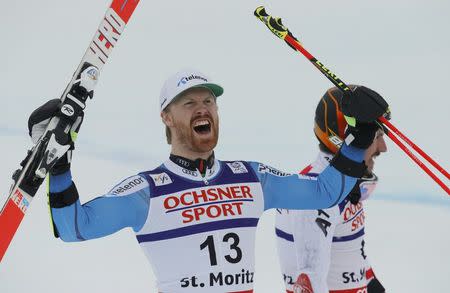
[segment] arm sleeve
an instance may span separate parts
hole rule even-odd
[[[336,206],[332,208],[324,210],[310,210],[292,213],[290,217],[293,233],[297,267],[296,273],[295,277],[304,274],[308,275],[314,292],[321,293],[328,293],[327,278],[330,262],[332,241],[335,229],[339,219],[339,208]]]
[[[301,175],[292,175],[260,163],[251,162],[252,169],[254,170],[261,183],[264,196],[264,209],[276,208],[287,209],[321,209],[328,208],[337,204],[345,198],[355,185],[357,178],[347,176],[341,173],[333,167],[329,165],[317,178]],[[354,161],[359,162],[363,161],[365,150],[358,149],[344,144],[341,150],[342,154]]]
[[[51,209],[52,217],[58,231],[60,238],[64,241],[69,242],[82,241],[102,237],[113,233],[127,227],[131,227],[136,231],[140,230],[146,221],[150,203],[150,193],[147,182],[141,176],[137,175],[126,179],[119,184],[108,193],[102,196],[96,198],[82,205],[79,200],[69,206]],[[51,176],[49,184],[50,193],[62,192],[72,184],[72,178],[69,170],[68,172],[58,176]]]

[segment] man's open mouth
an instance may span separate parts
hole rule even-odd
[[[207,134],[211,132],[211,125],[210,121],[205,119],[201,119],[194,122],[193,128],[196,133],[201,134]]]

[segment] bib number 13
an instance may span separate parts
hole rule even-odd
[[[242,249],[238,246],[240,241],[239,236],[235,233],[228,233],[223,237],[222,241],[230,244],[230,250],[235,252],[224,256],[227,261],[234,264],[240,262],[242,258]],[[211,267],[217,265],[217,258],[214,240],[213,235],[209,235],[204,242],[200,244],[200,250],[207,248],[209,253]]]

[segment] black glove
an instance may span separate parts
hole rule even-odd
[[[357,86],[351,91],[346,91],[343,96],[341,108],[345,116],[350,117],[356,119],[356,123],[368,123],[375,122],[379,117],[387,115],[389,112],[389,106],[382,96],[376,92],[366,87],[362,86]]]
[[[353,127],[349,125],[348,126],[345,133],[346,140],[345,140],[347,144],[362,149],[367,149],[373,142],[375,138],[377,132],[380,128],[380,124],[376,122],[370,123],[360,123]]]
[[[44,133],[52,117],[59,115],[61,106],[61,99],[54,99],[50,100],[40,107],[33,111],[29,118],[28,122],[28,126],[29,134],[34,144],[36,144]],[[67,138],[67,144],[70,144],[70,149],[64,156],[59,159],[50,172],[52,175],[56,175],[61,174],[69,170],[70,166],[72,151],[74,148],[74,141],[81,125],[84,115],[82,111],[81,114],[75,121],[71,128]]]
[[[343,97],[341,107],[343,113],[348,124],[346,132],[346,142],[351,145],[358,148],[365,149],[369,147],[373,143],[377,130],[381,128],[384,130],[382,124],[377,121],[377,118],[383,116],[388,119],[390,118],[390,112],[388,103],[384,99],[383,97],[374,91],[364,86],[358,86],[351,91],[346,91]]]

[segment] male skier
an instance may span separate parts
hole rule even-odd
[[[223,88],[201,73],[193,70],[186,70],[177,73],[168,79],[163,86],[160,97],[161,118],[166,127],[166,132],[171,151],[169,158],[157,168],[129,177],[114,187],[106,194],[82,205],[71,175],[69,157],[61,159],[52,171],[49,186],[49,199],[53,221],[60,238],[65,241],[82,241],[108,235],[126,227],[133,228],[137,239],[152,265],[160,292],[253,292],[255,227],[263,211],[272,208],[307,209],[328,208],[343,200],[364,173],[363,157],[375,134],[373,125],[376,118],[388,111],[388,105],[380,95],[366,88],[354,92],[347,109],[347,115],[355,117],[358,122],[350,134],[349,145],[345,143],[332,162],[318,177],[311,180],[282,172],[261,163],[242,161],[220,161],[215,158],[213,151],[218,139],[219,123],[216,100],[223,92]],[[58,103],[50,101],[32,113],[29,122],[31,136],[38,139],[50,116],[58,112]]]
[[[294,210],[277,210],[276,219],[276,230],[278,250],[282,272],[287,292],[318,293],[382,293],[386,291],[376,278],[368,261],[364,247],[365,243],[364,236],[365,217],[362,200],[367,199],[373,191],[378,181],[377,176],[373,173],[374,163],[374,158],[387,150],[383,135],[383,129],[379,128],[373,142],[367,150],[364,160],[368,168],[365,176],[359,179],[355,187],[345,199],[337,205],[328,209],[298,211]],[[319,102],[315,111],[314,132],[319,142],[319,153],[316,160],[300,172],[301,175],[316,177],[327,167],[343,141],[347,124],[341,109],[343,94],[338,88],[330,88],[324,95]],[[354,90],[356,86],[350,86]]]

